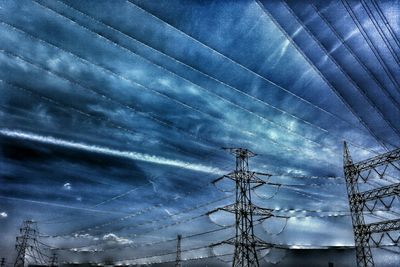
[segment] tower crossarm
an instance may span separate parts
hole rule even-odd
[[[354,162],[354,166],[359,172],[368,170],[377,167],[394,162],[399,161],[400,159],[400,148],[396,149],[388,152],[369,159],[355,163]]]
[[[250,189],[254,189],[260,186],[267,184],[278,186],[281,184],[267,182],[263,180],[256,176],[257,175],[261,175],[270,177],[272,175],[265,173],[256,172],[244,171],[235,171],[222,176],[212,181],[212,185],[217,183],[225,178],[229,179],[236,182],[240,179],[244,179],[241,177],[248,177],[248,183],[252,185]]]
[[[219,207],[210,211],[205,214],[208,215],[209,215],[216,212],[220,211],[224,211],[228,212],[235,213],[235,204],[231,204],[221,207]]]
[[[272,214],[273,210],[272,209],[268,209],[259,207],[254,205],[251,205],[251,209],[253,217],[254,216],[260,216],[264,217],[261,219],[266,219],[275,215]],[[238,212],[243,214],[249,211],[247,210],[241,210],[237,208],[235,204],[231,204],[221,207],[219,207],[206,213],[206,215],[209,215],[216,212],[220,211],[224,211],[232,213],[234,213]]]
[[[378,188],[366,191],[360,193],[361,198],[365,201],[369,201],[387,197],[391,196],[398,195],[400,194],[400,183],[395,183],[397,184],[394,184]]]
[[[255,206],[253,206],[253,215],[256,216],[261,216],[263,217],[258,220],[263,220],[269,218],[273,216],[272,211],[274,210],[259,207]]]
[[[375,233],[379,233],[393,231],[400,230],[400,219],[394,219],[396,220],[391,220],[383,221],[375,223],[367,224],[366,226],[368,229],[368,231],[370,234]]]
[[[238,157],[247,158],[256,156],[257,154],[247,149],[241,148],[230,148],[222,147],[222,149],[223,149]]]
[[[270,243],[264,241],[256,237],[254,238],[253,242],[238,242],[236,238],[234,237],[232,238],[230,238],[221,242],[215,243],[210,245],[210,247],[213,247],[225,244],[236,246],[251,246],[265,249],[273,247],[274,245]],[[241,240],[248,240],[246,239],[238,238]]]

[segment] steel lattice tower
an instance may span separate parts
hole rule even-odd
[[[58,257],[56,253],[53,253],[50,259],[49,264],[50,267],[54,267],[58,266]]]
[[[38,235],[39,235],[36,222],[29,220],[24,221],[20,230],[20,236],[16,237],[16,246],[17,256],[13,267],[24,267],[27,261],[27,256],[32,260],[34,264],[39,264],[46,265],[47,263],[46,256],[40,249],[38,241]]]
[[[253,172],[249,171],[248,161],[250,157],[256,156],[256,154],[246,149],[238,148],[224,148],[236,157],[236,170],[213,181],[214,184],[224,178],[230,179],[234,181],[236,186],[236,199],[235,203],[210,211],[209,214],[220,210],[230,212],[235,214],[235,220],[236,232],[235,237],[219,243],[210,245],[215,246],[222,244],[229,244],[235,246],[234,255],[232,266],[248,267],[259,266],[257,250],[265,248],[270,248],[271,246],[255,236],[253,226],[253,216],[259,216],[259,221],[266,219],[272,216],[272,210],[258,207],[252,203],[251,190],[266,183],[255,175],[261,175],[272,176],[268,174]]]
[[[360,192],[358,185],[361,179],[366,183],[370,177],[371,173],[378,174],[379,178],[383,179],[387,172],[388,166],[392,166],[395,170],[400,171],[400,167],[394,164],[400,160],[400,148],[357,163],[353,163],[346,142],[344,142],[344,172],[346,181],[347,191],[352,220],[355,243],[357,262],[357,267],[375,267],[370,245],[371,240],[378,248],[382,240],[382,236],[387,235],[393,242],[394,240],[389,233],[392,231],[400,230],[400,219],[389,220],[366,224],[364,217],[364,210],[372,212],[376,205],[371,209],[366,204],[371,201],[375,201],[375,205],[380,200],[384,205],[383,198],[400,196],[400,183],[398,183],[366,191]],[[373,234],[381,234],[380,241],[375,241],[372,237]],[[377,169],[381,167],[383,171]]]
[[[5,257],[1,258],[0,267],[5,267],[5,258],[3,258]]]
[[[177,237],[177,247],[176,260],[175,267],[182,267],[181,252],[181,241],[182,237],[183,236],[179,235]]]
[[[25,263],[25,259],[27,250],[30,248],[29,241],[31,236],[34,235],[34,229],[32,228],[33,222],[34,221],[26,220],[28,221],[24,221],[22,227],[20,228],[20,232],[21,236],[17,237],[16,238],[16,245],[17,255],[16,260],[14,264],[14,267],[24,267]]]

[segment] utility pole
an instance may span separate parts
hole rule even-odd
[[[177,237],[177,245],[176,262],[175,267],[182,267],[181,250],[181,241],[182,237],[183,236],[179,235]]]
[[[352,220],[355,243],[357,262],[357,267],[375,267],[370,245],[371,240],[378,248],[380,246],[384,236],[388,236],[390,240],[394,240],[390,232],[400,230],[400,218],[396,219],[377,222],[366,224],[364,217],[364,211],[374,212],[378,200],[389,209],[392,205],[394,198],[400,194],[400,183],[395,183],[387,186],[381,187],[366,191],[359,192],[359,182],[366,182],[371,178],[371,174],[377,174],[379,179],[384,179],[388,174],[388,168],[400,173],[400,166],[396,166],[396,162],[400,161],[400,148],[354,164],[346,142],[344,142],[344,173],[346,181],[347,191]],[[392,202],[388,205],[381,199],[392,197]],[[373,238],[373,234],[379,234],[382,236],[377,241]],[[366,205],[369,202],[375,202],[372,208]]]
[[[211,247],[223,244],[235,245],[234,255],[232,265],[234,267],[260,267],[257,250],[270,248],[271,246],[254,235],[253,222],[253,217],[259,217],[256,221],[262,221],[272,216],[272,210],[259,207],[253,204],[251,194],[252,189],[256,188],[265,184],[266,182],[256,176],[258,175],[271,176],[270,174],[254,172],[249,171],[248,161],[250,157],[256,156],[256,154],[247,149],[239,148],[223,148],[235,156],[236,160],[236,167],[235,171],[216,179],[211,183],[215,183],[225,178],[229,179],[235,182],[236,190],[236,199],[235,203],[214,210],[207,213],[210,214],[219,211],[225,211],[235,214],[235,221],[236,233],[234,237],[216,244],[212,244]]]
[[[16,245],[15,247],[17,252],[17,256],[13,267],[24,267],[26,264],[26,256],[29,255],[32,260],[34,264],[39,264],[46,265],[45,259],[46,255],[41,251],[38,242],[38,232],[36,222],[29,220],[25,220],[22,225],[20,229],[20,236],[16,237]]]

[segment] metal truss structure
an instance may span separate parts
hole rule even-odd
[[[50,267],[54,267],[58,266],[58,257],[56,253],[53,253],[51,257],[50,256],[49,265]]]
[[[380,246],[384,236],[387,236],[393,242],[399,244],[399,238],[394,238],[391,234],[391,232],[400,230],[400,218],[389,220],[385,220],[366,224],[364,214],[365,211],[373,212],[378,202],[382,203],[388,210],[392,207],[394,199],[399,196],[400,183],[394,183],[387,186],[380,187],[365,191],[360,192],[359,187],[359,183],[364,182],[368,182],[372,175],[377,175],[378,178],[387,181],[386,177],[389,176],[388,169],[390,168],[399,173],[400,167],[398,163],[400,160],[400,148],[354,164],[350,154],[346,141],[344,144],[344,172],[345,176],[350,209],[351,213],[356,250],[357,264],[358,267],[371,267],[375,266],[370,246],[371,241],[376,247]],[[380,240],[375,240],[372,234],[380,234]],[[389,204],[382,199],[393,197]],[[367,204],[373,202],[374,203],[372,208]]]
[[[252,189],[256,188],[265,184],[266,182],[256,176],[258,175],[271,176],[270,174],[254,172],[249,171],[248,161],[250,157],[256,156],[256,154],[246,149],[240,148],[224,148],[236,157],[236,170],[213,181],[214,184],[225,178],[229,179],[235,182],[236,188],[236,200],[234,204],[230,204],[226,206],[218,208],[208,213],[209,214],[219,211],[225,211],[235,214],[235,219],[236,233],[235,237],[229,239],[210,246],[217,246],[223,244],[229,244],[235,246],[234,255],[232,265],[234,267],[247,267],[260,266],[257,254],[257,250],[270,248],[271,246],[254,235],[253,224],[253,217],[257,216],[259,222],[272,216],[272,210],[259,207],[253,204],[251,194]]]
[[[177,237],[177,245],[176,260],[175,267],[182,267],[181,250],[181,241],[182,237],[183,236],[179,235]]]
[[[20,236],[16,237],[16,246],[17,256],[13,267],[24,267],[27,263],[31,264],[40,265],[45,265],[49,262],[45,259],[49,257],[43,253],[40,248],[38,238],[39,234],[36,222],[29,220],[25,220],[20,230]]]

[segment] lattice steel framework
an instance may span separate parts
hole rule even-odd
[[[266,248],[270,248],[271,246],[254,235],[253,225],[253,217],[257,215],[259,221],[266,219],[272,216],[272,210],[259,207],[252,203],[251,190],[257,187],[264,185],[266,182],[256,176],[258,175],[271,176],[270,174],[254,172],[249,171],[248,161],[250,157],[256,156],[256,154],[246,149],[240,148],[224,148],[236,157],[236,170],[213,181],[214,184],[225,178],[227,178],[235,182],[236,188],[236,199],[235,203],[210,211],[209,214],[219,211],[225,211],[235,214],[235,219],[236,233],[235,237],[229,239],[210,246],[215,246],[223,244],[235,245],[234,255],[232,265],[234,267],[247,267],[260,266],[258,260],[257,251]]]
[[[49,265],[50,267],[54,267],[58,266],[58,257],[57,253],[53,253],[51,257],[50,256]]]
[[[183,236],[179,235],[177,237],[177,247],[176,260],[175,267],[182,267],[181,250],[181,241],[182,237]]]
[[[394,199],[400,192],[400,183],[395,183],[387,186],[381,187],[366,191],[359,192],[359,184],[360,180],[367,182],[372,173],[377,174],[380,179],[385,179],[387,172],[389,166],[394,168],[395,170],[400,171],[400,166],[395,164],[400,160],[400,148],[354,164],[350,155],[348,147],[346,142],[344,142],[344,173],[346,181],[347,191],[352,220],[356,251],[357,263],[357,267],[371,267],[375,266],[370,246],[371,241],[378,247],[380,246],[383,236],[386,235],[394,242],[398,244],[399,239],[394,239],[389,232],[400,230],[400,219],[387,220],[368,224],[365,223],[364,212],[366,210],[373,212],[377,202],[379,201],[390,209]],[[381,238],[377,241],[372,238],[372,234],[381,233]],[[382,199],[389,197],[393,197],[392,201],[387,205]],[[376,201],[371,209],[367,204],[369,201]]]
[[[42,265],[46,265],[48,256],[44,254],[41,250],[39,245],[38,238],[39,233],[38,231],[36,222],[29,220],[24,221],[20,230],[20,236],[16,237],[16,246],[17,256],[13,267],[24,267],[29,259],[31,264]]]

